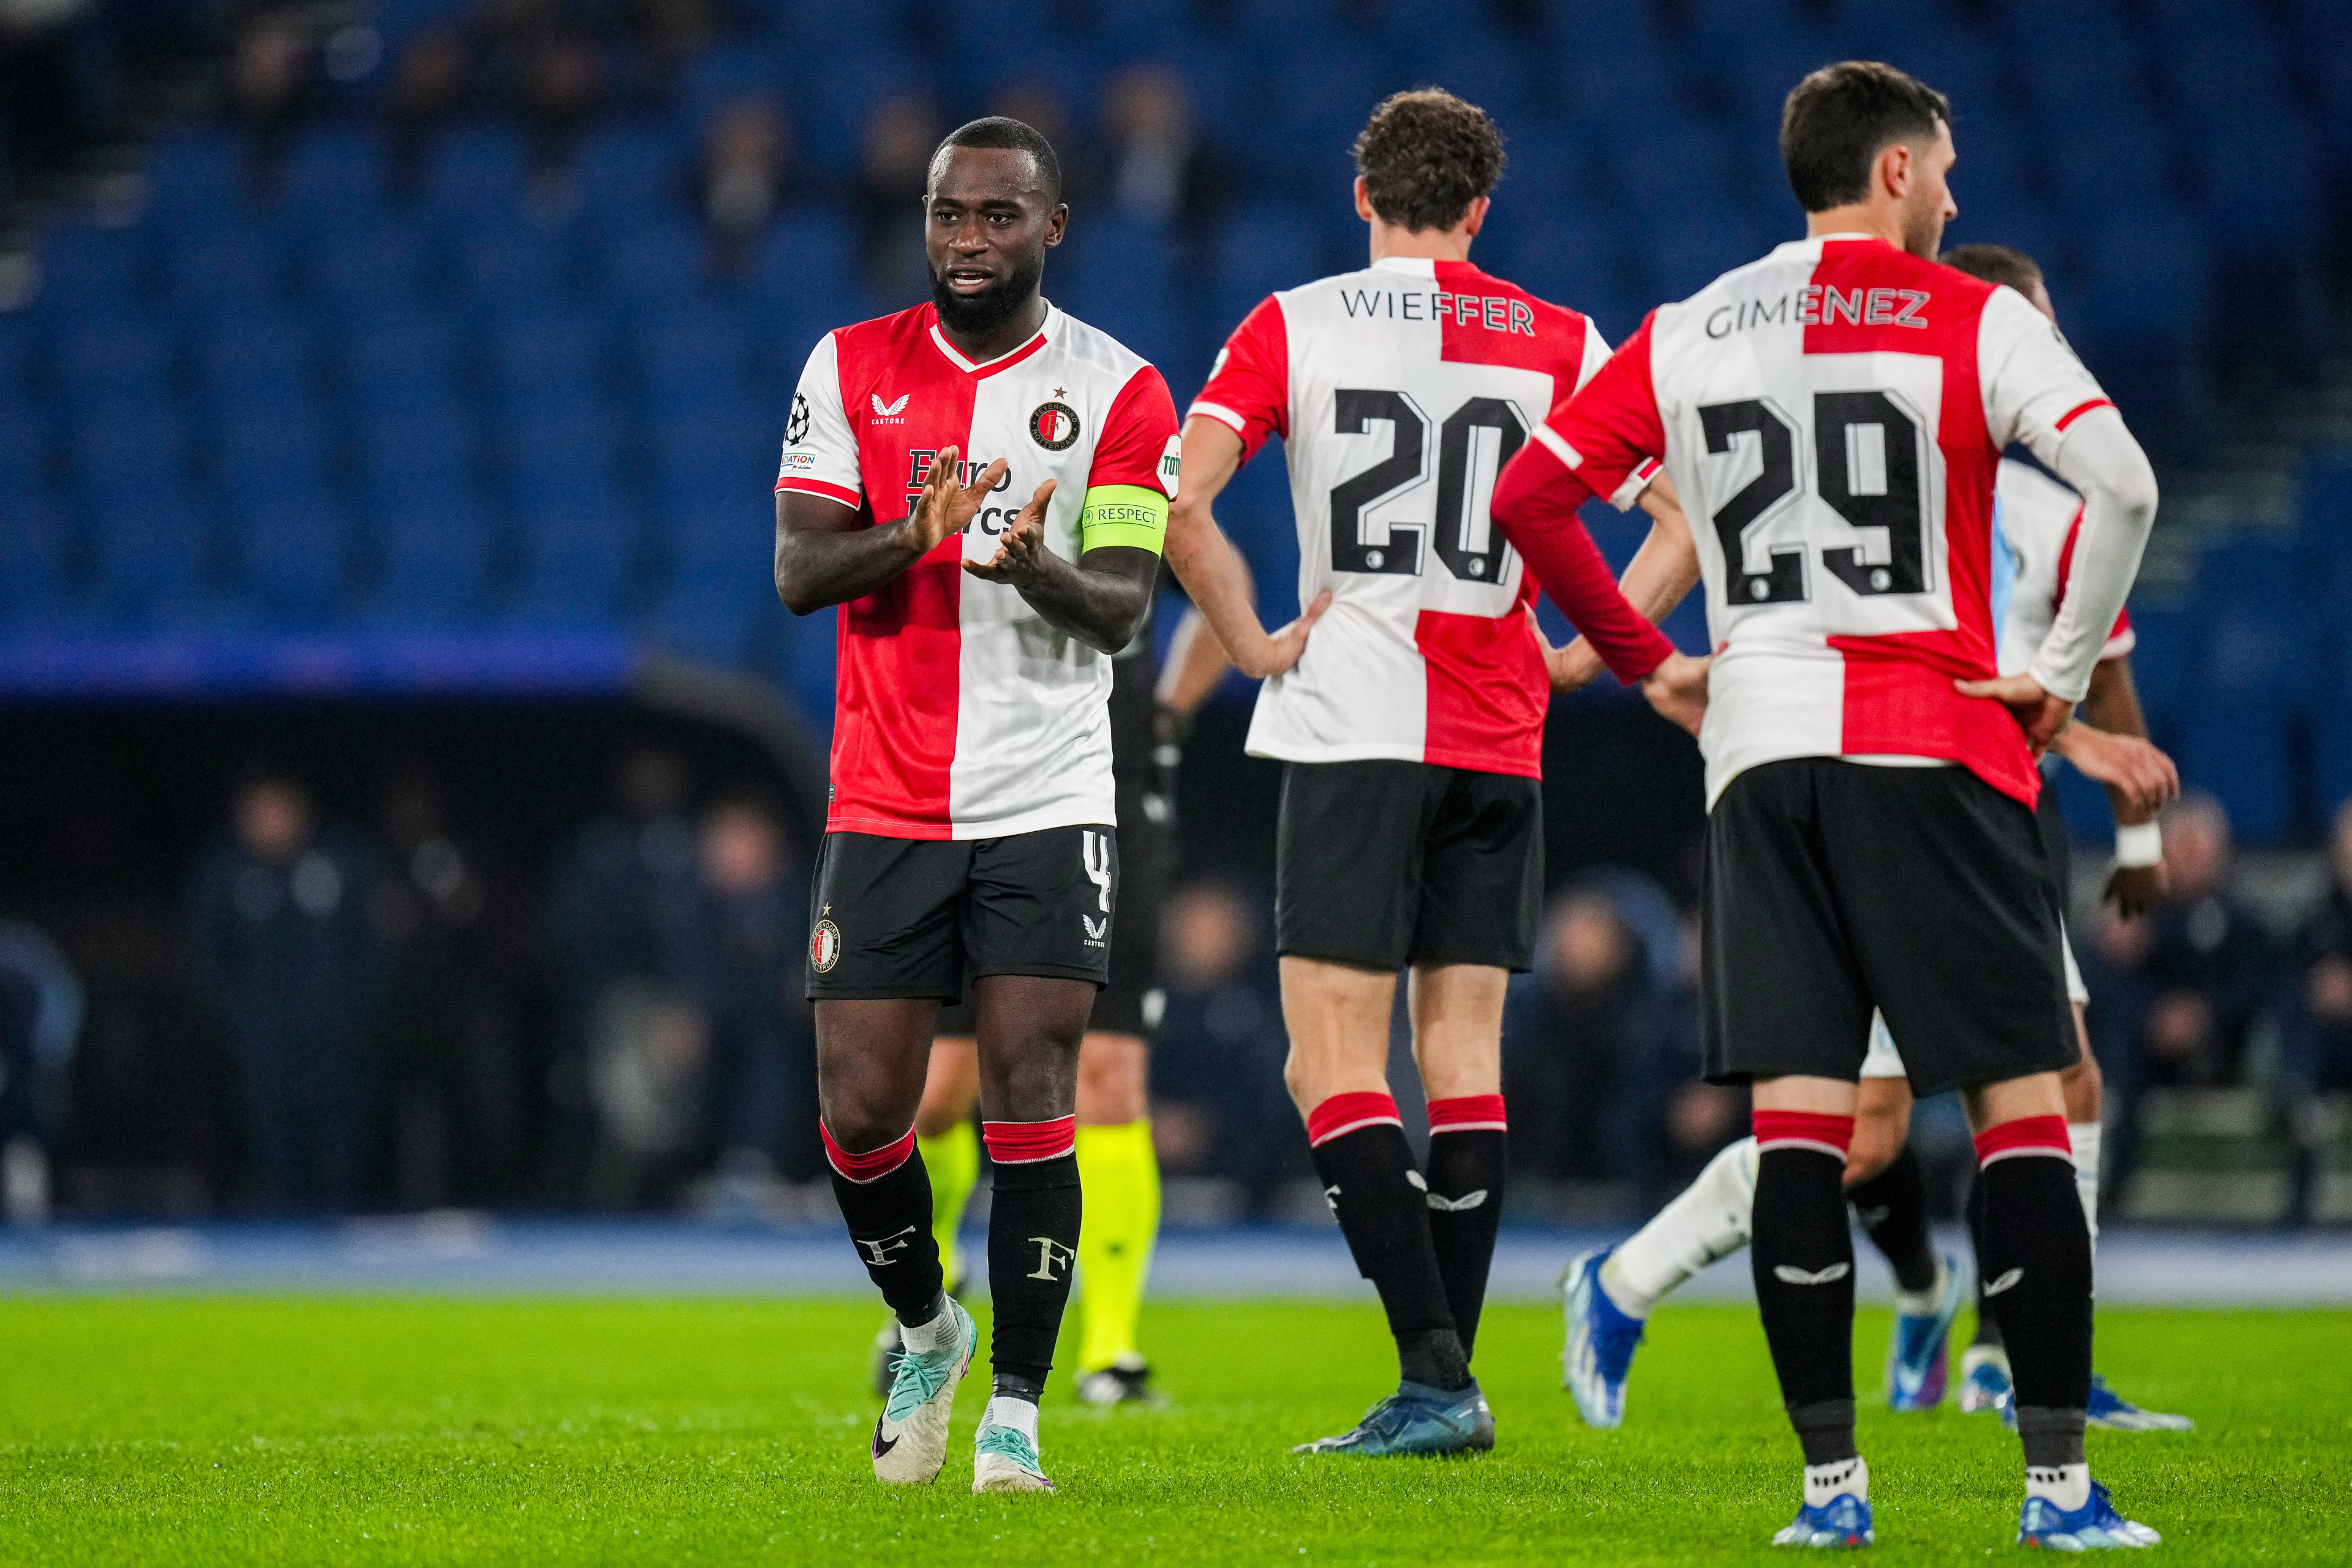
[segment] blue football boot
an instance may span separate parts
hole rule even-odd
[[[1958,1404],[1963,1415],[1987,1411],[2001,1414],[2006,1421],[2012,1388],[2004,1351],[1996,1346],[1971,1345],[1963,1352],[1961,1385]]]
[[[1562,1356],[1563,1382],[1587,1426],[1613,1430],[1622,1425],[1624,1387],[1633,1353],[1645,1333],[1644,1321],[1623,1313],[1602,1289],[1598,1274],[1613,1248],[1603,1248],[1581,1254],[1571,1261],[1560,1278],[1567,1337]]]
[[[1939,1260],[1945,1284],[1933,1310],[1920,1315],[1898,1311],[1886,1363],[1887,1404],[1890,1411],[1915,1412],[1935,1408],[1946,1394],[1948,1380],[1948,1342],[1950,1328],[1966,1296],[1966,1280],[1956,1259],[1948,1256]]]
[[[1462,1391],[1449,1392],[1405,1380],[1395,1394],[1381,1400],[1349,1433],[1297,1446],[1293,1453],[1356,1455],[1364,1457],[1438,1456],[1487,1451],[1495,1446],[1492,1415],[1475,1381]]]
[[[2136,1549],[2154,1546],[2161,1541],[2158,1531],[2123,1518],[2113,1506],[2107,1488],[2094,1480],[2084,1505],[2075,1510],[2063,1510],[2045,1499],[2028,1497],[2022,1507],[2017,1542],[2019,1546],[2072,1552],[2105,1549]]]
[[[2184,1415],[2147,1410],[2134,1405],[2114,1392],[2102,1376],[2094,1373],[2087,1410],[2087,1424],[2093,1426],[2123,1431],[2187,1431],[2194,1429],[2194,1420]]]
[[[1843,1492],[1820,1507],[1804,1505],[1792,1523],[1777,1532],[1771,1540],[1774,1545],[1823,1548],[1858,1548],[1874,1543],[1874,1535],[1872,1512],[1867,1501]]]

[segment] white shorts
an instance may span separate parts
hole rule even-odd
[[[1897,1079],[1906,1077],[1904,1063],[1882,1016],[1874,1011],[1868,1048],[1858,1076],[1864,1079]],[[2076,1005],[2087,1005],[2089,995],[2062,921],[2062,951],[2065,983],[2070,1000]]]

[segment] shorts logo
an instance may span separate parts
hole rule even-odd
[[[1076,443],[1080,432],[1080,422],[1076,411],[1066,404],[1059,401],[1047,401],[1034,410],[1029,420],[1029,429],[1034,440],[1042,447],[1055,452],[1066,450]]]
[[[2024,1272],[2023,1268],[2014,1268],[2004,1272],[1984,1286],[1982,1293],[1988,1297],[2004,1293],[2021,1282]]]
[[[829,973],[837,962],[842,951],[842,939],[837,925],[826,918],[816,922],[811,943],[810,955],[812,966],[817,973]]]

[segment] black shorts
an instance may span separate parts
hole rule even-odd
[[[1409,963],[1486,964],[1520,973],[1531,969],[1542,891],[1541,787],[1536,779],[1404,761],[1286,763],[1277,830],[1277,941],[1279,952],[1387,971]]]
[[[1804,757],[1751,767],[1732,780],[1709,813],[1703,910],[1703,1004],[1706,1077],[1721,1084],[1794,1073],[1854,1081],[1866,1050],[1874,1005],[1884,1012],[1916,1097],[2072,1066],[2078,1054],[2063,976],[2056,886],[2033,814],[1960,766],[1882,766]]]
[[[996,839],[912,840],[845,832],[826,833],[820,845],[813,884],[807,994],[811,1000],[935,997],[950,1003],[963,996],[967,979],[999,973],[1067,978],[1103,985],[1108,978],[1118,879],[1117,834],[1108,826],[1057,827]]]

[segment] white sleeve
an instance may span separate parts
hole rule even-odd
[[[2021,443],[2054,472],[2059,442],[2074,422],[2095,408],[2113,405],[2054,325],[2013,289],[1995,287],[1983,308],[1979,321],[1979,373],[1988,433],[1996,449]]]
[[[1576,380],[1575,390],[1581,390],[1608,361],[1612,352],[1596,325],[1587,319],[1582,358]]]
[[[836,338],[829,331],[813,350],[797,386],[786,426],[776,489],[811,492],[856,509],[863,498],[857,442],[840,390]]]
[[[2068,422],[2066,431],[2053,439],[2053,468],[2084,497],[2084,512],[2065,592],[2055,619],[2029,670],[2045,690],[2077,702],[2087,692],[2091,673],[2105,652],[2139,566],[2158,504],[2156,479],[2144,453],[2113,405],[2101,405]]]

